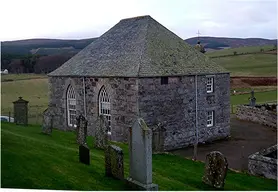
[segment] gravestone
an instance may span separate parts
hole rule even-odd
[[[43,113],[43,118],[42,129],[42,133],[49,135],[51,135],[53,127],[53,120],[54,116],[51,112],[49,108],[47,108]]]
[[[81,145],[79,147],[79,160],[80,162],[85,164],[90,165],[90,151],[89,147],[85,144]]]
[[[18,100],[13,102],[14,106],[14,122],[18,125],[26,125],[27,127],[28,123],[28,105],[29,101],[23,100],[20,96]]]
[[[107,120],[105,116],[101,115],[100,115],[97,120],[96,124],[95,139],[95,146],[96,148],[105,149],[107,147],[108,143],[108,133],[109,125]]]
[[[76,140],[79,145],[81,145],[86,144],[87,132],[87,124],[88,122],[83,115],[80,115],[76,118],[77,122],[76,132],[77,137]]]
[[[124,167],[123,152],[121,148],[117,146],[113,145],[109,145],[105,150],[105,175],[111,177],[122,180],[124,179]]]
[[[160,123],[156,126],[154,128],[152,131],[153,134],[152,139],[152,148],[153,152],[162,152],[164,151],[164,147],[165,137],[166,129],[164,127],[165,122],[163,123],[164,124]]]
[[[227,173],[228,167],[228,163],[226,157],[221,153],[217,151],[212,151],[214,152],[210,152],[206,157],[205,172],[203,178],[202,177],[203,182],[209,185],[220,189],[224,188],[225,180]]]
[[[254,90],[252,90],[251,93],[251,97],[249,99],[250,103],[249,104],[250,106],[255,107],[256,103],[256,99],[254,95]]]
[[[152,183],[152,131],[147,126],[143,119],[139,118],[138,117],[130,130],[129,147],[129,156],[130,160],[129,167],[129,172],[130,176],[126,179],[127,185],[133,189],[140,190],[146,190],[150,191],[154,190],[158,190],[158,185]]]

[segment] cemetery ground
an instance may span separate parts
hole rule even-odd
[[[45,135],[41,133],[41,126],[19,126],[9,123],[2,123],[1,128],[1,180],[2,188],[48,189],[63,190],[126,190],[123,181],[113,179],[105,176],[104,150],[93,149],[93,137],[88,137],[87,143],[91,150],[90,156],[91,158],[91,165],[87,165],[79,163],[78,159],[78,144],[76,144],[76,135],[72,132],[65,132],[54,129],[51,136]],[[153,182],[159,185],[159,190],[215,190],[201,182],[204,172],[204,163],[192,161],[179,156],[168,154],[153,154]],[[224,190],[277,190],[277,181],[249,175],[245,173],[239,173],[229,170],[226,179]],[[119,143],[113,143],[123,149],[124,155],[125,178],[128,177],[129,167],[128,148],[127,144]],[[225,156],[227,152],[223,152]]]

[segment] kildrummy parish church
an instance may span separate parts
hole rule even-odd
[[[49,108],[55,115],[53,122],[55,128],[63,130],[71,130],[75,129],[77,115],[81,114],[85,116],[88,121],[88,135],[94,135],[95,123],[100,114],[107,116],[110,126],[111,139],[117,141],[127,141],[129,128],[138,116],[144,119],[150,128],[162,123],[165,129],[164,149],[169,150],[184,147],[194,143],[196,139],[196,131],[200,142],[223,138],[230,134],[230,73],[212,61],[206,56],[149,16],[142,16],[122,20],[93,42],[57,69],[49,74]]]

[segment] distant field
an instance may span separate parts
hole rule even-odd
[[[13,116],[13,104],[12,102],[16,101],[20,95],[24,99],[28,101],[29,101],[29,122],[33,124],[40,124],[42,121],[42,112],[47,108],[48,102],[48,81],[45,77],[44,79],[33,79],[21,80],[5,82],[1,82],[1,114],[4,115],[8,115],[10,111],[12,116]],[[23,75],[23,77],[27,77]],[[21,77],[16,76],[19,78]],[[33,77],[32,75],[31,78]]]
[[[260,92],[255,92],[256,102],[257,103],[264,103],[268,101],[269,103],[270,101],[275,102],[277,99],[277,90],[272,90],[274,91]],[[231,104],[233,105],[244,104],[248,104],[249,102],[248,98],[250,97],[250,94],[244,94],[240,95],[231,95]]]
[[[27,73],[23,74],[13,74],[1,75],[1,82],[10,81],[22,80],[33,79],[43,78],[47,78],[47,76],[43,74],[32,74]]]
[[[234,53],[235,50],[238,53],[236,54],[245,53],[249,53],[260,52],[261,49],[265,49],[263,50],[266,51],[273,49],[275,47],[272,45],[266,45],[264,46],[250,46],[235,48],[226,49],[214,51],[209,52],[205,55],[212,56],[216,56],[233,55]]]
[[[234,56],[229,57],[213,58],[212,60],[219,64],[231,72],[231,76],[276,76],[277,74],[277,55],[271,54],[250,54],[246,55]]]

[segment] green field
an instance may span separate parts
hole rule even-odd
[[[262,49],[265,51],[267,51],[272,49],[275,47],[272,45],[266,45],[262,46],[250,46],[234,48],[225,49],[214,51],[212,51],[205,54],[211,57],[218,56],[233,55],[236,50],[237,54],[246,53],[255,53],[260,52],[261,48]]]
[[[1,82],[1,115],[8,115],[10,111],[13,117],[13,102],[17,100],[21,96],[25,100],[29,101],[29,122],[33,124],[40,124],[42,121],[42,112],[47,108],[48,102],[48,82],[47,78],[41,79],[17,80],[23,78],[27,78],[29,77],[24,75],[15,76],[16,81]]]
[[[211,59],[214,61],[225,68],[231,72],[231,76],[265,76],[263,77],[277,76],[277,55],[269,54],[251,54],[247,55],[244,55],[227,57],[215,58]]]
[[[47,78],[47,76],[42,74],[34,74],[27,73],[23,74],[15,74],[1,75],[1,82],[13,81],[22,80],[37,79],[43,78]]]
[[[45,189],[62,190],[116,190],[120,191],[125,189],[124,182],[103,176],[105,172],[104,161],[104,152],[93,148],[93,137],[88,137],[88,144],[91,149],[91,165],[85,165],[78,162],[78,146],[75,142],[76,136],[71,132],[65,132],[54,130],[52,136],[43,135],[39,126],[32,126],[24,127],[2,122],[1,135],[1,188]],[[200,162],[194,162],[178,156],[163,154],[153,155],[153,182],[159,185],[159,190],[213,190],[212,188],[202,183],[202,178],[204,171],[204,164]],[[277,181],[248,175],[243,173],[237,173],[229,170],[226,179],[224,190],[277,190]],[[126,144],[116,143],[124,150],[124,169],[125,177],[128,177],[129,166],[128,147]]]

